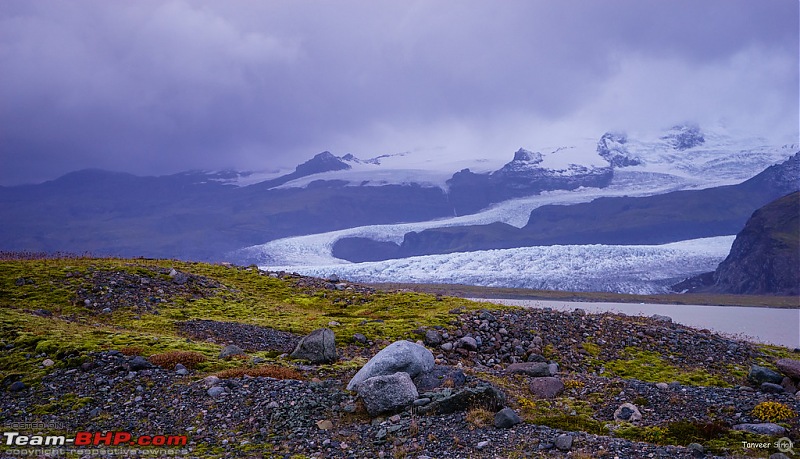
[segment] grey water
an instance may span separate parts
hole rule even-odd
[[[728,337],[755,342],[778,345],[790,348],[800,348],[800,309],[788,309],[757,307],[682,305],[623,303],[554,301],[505,299],[472,299],[476,301],[484,301],[515,306],[541,308],[549,307],[557,310],[568,311],[580,308],[589,313],[611,312],[635,316],[650,316],[656,314],[671,317],[674,322],[700,329],[708,329]]]

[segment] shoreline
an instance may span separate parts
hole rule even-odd
[[[539,290],[519,288],[489,287],[455,284],[378,283],[363,283],[378,290],[390,291],[395,290],[408,290],[416,292],[465,298],[523,300],[534,301],[538,300],[551,301],[630,303],[645,303],[671,305],[724,306],[757,307],[784,309],[800,309],[800,297],[786,296],[719,294],[704,293],[690,294],[664,294],[642,295],[605,292],[572,292]]]

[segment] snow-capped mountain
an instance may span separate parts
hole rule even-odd
[[[377,260],[429,253],[427,248],[456,252],[542,245],[541,238],[563,227],[534,217],[545,215],[562,223],[580,220],[584,207],[599,216],[609,208],[620,214],[619,221],[642,222],[641,216],[624,214],[640,208],[663,209],[663,204],[637,200],[663,195],[665,202],[676,202],[670,193],[709,190],[670,208],[686,226],[686,238],[733,235],[736,231],[697,234],[694,229],[708,227],[696,217],[724,215],[720,210],[733,206],[738,213],[724,223],[729,226],[758,199],[796,184],[796,178],[777,182],[791,173],[776,174],[744,187],[738,185],[797,152],[797,145],[774,146],[760,139],[739,138],[721,129],[682,125],[651,135],[617,132],[556,143],[531,144],[484,159],[441,156],[423,150],[363,157],[322,152],[288,170],[188,172],[158,177],[143,177],[105,171],[79,171],[40,185],[0,187],[0,250],[67,251],[126,256],[170,257],[217,261],[255,262],[265,266],[350,266],[354,273],[359,265],[345,260],[356,251],[367,252]],[[579,239],[582,250],[563,252],[584,255],[599,245]],[[595,234],[624,238],[613,225]],[[673,237],[657,241],[638,241],[638,246],[678,241]],[[729,204],[732,189],[738,190],[736,207]],[[603,246],[635,243],[615,240]],[[698,204],[711,206],[698,212]],[[735,184],[738,188],[716,189]]]
[[[272,269],[278,266],[306,273],[341,272],[344,277],[350,275],[363,280],[381,271],[397,273],[393,267],[404,266],[407,271],[403,275],[421,282],[456,282],[471,279],[464,272],[442,262],[450,257],[460,260],[484,260],[488,252],[456,252],[445,256],[433,255],[371,263],[350,263],[334,255],[343,241],[367,242],[373,253],[400,248],[409,235],[439,228],[453,228],[435,237],[447,239],[460,232],[460,228],[488,228],[478,238],[485,240],[488,234],[509,234],[503,226],[522,228],[528,224],[533,210],[545,206],[587,203],[601,197],[630,198],[663,195],[683,190],[701,190],[738,184],[752,178],[771,165],[783,162],[797,151],[797,145],[774,146],[759,138],[736,138],[722,129],[705,131],[696,126],[681,125],[649,138],[633,138],[624,133],[610,132],[601,136],[599,141],[579,140],[567,146],[517,150],[511,162],[485,176],[537,173],[569,175],[568,171],[613,169],[613,177],[606,186],[547,191],[501,201],[471,214],[425,222],[357,227],[325,233],[276,240],[238,252],[246,258],[262,261],[263,266]],[[675,266],[689,274],[689,266],[711,266],[726,256],[728,247],[717,246],[719,252],[712,261],[699,251],[697,260],[687,261],[692,256],[689,250]],[[612,256],[606,245],[585,245],[578,251],[553,251],[573,256],[578,253],[585,258]],[[798,186],[796,178],[784,186],[775,182],[781,180],[774,173],[749,187],[763,189],[775,184],[776,192]],[[622,289],[621,285],[593,281],[581,287],[575,284],[568,288]],[[487,269],[483,274],[483,285],[518,285],[507,279],[499,284],[487,280],[496,269]],[[713,206],[714,196],[730,193],[721,187],[719,193],[713,190],[703,195]],[[651,284],[646,288],[638,284],[627,291],[643,291],[656,288]],[[525,252],[530,247],[521,247],[501,253]],[[789,168],[780,177],[798,177]],[[536,268],[515,264],[516,271]],[[572,262],[567,257],[554,264]],[[735,234],[737,230],[732,228],[725,236]],[[441,266],[440,273],[430,267]],[[447,270],[461,274],[448,275]],[[666,280],[658,288],[666,287]]]

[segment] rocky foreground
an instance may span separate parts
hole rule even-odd
[[[33,380],[16,373],[4,372],[0,420],[4,428],[39,423],[26,434],[73,434],[78,431],[128,431],[134,435],[186,435],[187,444],[157,454],[173,457],[311,457],[508,458],[541,457],[608,458],[782,457],[775,442],[783,437],[800,442],[800,354],[787,349],[765,347],[674,324],[668,317],[628,317],[623,315],[502,308],[488,310],[466,307],[451,308],[444,324],[417,323],[408,341],[374,334],[370,319],[350,325],[333,320],[309,335],[236,321],[187,317],[173,323],[182,341],[217,347],[219,355],[177,350],[153,354],[133,345],[84,352],[80,356],[31,351],[25,357],[43,376]],[[169,302],[169,291],[194,285],[195,300],[233,288],[224,281],[164,269],[145,283],[146,272],[140,270],[137,282],[125,283],[125,275],[92,273],[81,278],[101,283],[115,282],[115,300],[103,301],[103,289],[79,288],[73,302],[112,315],[132,307],[141,321],[149,314],[172,314],[149,294],[138,294],[135,285],[151,287]],[[262,272],[261,277],[281,280],[306,294],[348,292],[351,304],[369,300],[372,290],[335,279],[325,280]],[[5,335],[3,352],[9,356],[20,350],[20,337]],[[12,446],[1,445],[0,457],[13,457]],[[31,313],[43,318],[54,312],[31,307]]]

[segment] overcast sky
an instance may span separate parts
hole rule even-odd
[[[334,1],[56,1],[2,0],[0,12],[0,185],[44,181],[73,170],[91,167],[155,175],[193,169],[269,169],[291,167],[323,150],[363,157],[417,150],[438,155],[509,158],[518,147],[530,148],[560,136],[598,137],[607,130],[643,132],[685,121],[716,123],[783,141],[798,140],[798,0],[716,0]]]

